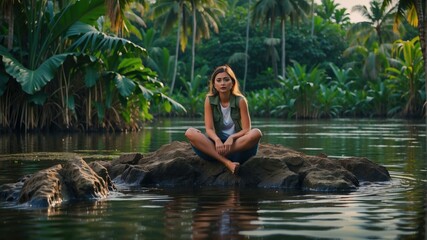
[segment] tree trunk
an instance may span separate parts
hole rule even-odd
[[[271,55],[273,71],[274,75],[274,78],[277,79],[278,75],[278,70],[275,48],[275,44],[273,44],[274,34],[274,21],[271,22],[270,36],[271,42],[270,47],[269,45]]]
[[[246,37],[245,54],[245,64],[244,77],[243,82],[242,91],[245,92],[247,75],[248,67],[248,62],[249,54],[248,56],[249,40],[250,20],[250,14],[251,0],[249,0],[248,7],[247,23],[246,30]]]
[[[286,24],[285,20],[283,20],[281,21],[282,39],[282,76],[283,80],[285,80],[286,74],[286,48],[285,50],[286,42]]]
[[[192,45],[192,55],[191,72],[191,82],[193,82],[194,78],[195,59],[195,50],[196,32],[197,25],[196,14],[196,5],[193,0],[192,12],[193,10],[193,22]]]
[[[181,26],[180,17],[178,20],[177,38],[175,53],[175,62],[174,66],[172,82],[170,88],[170,94],[172,94],[174,89],[174,85],[176,80],[177,71],[178,61],[179,50],[180,40],[180,31]]]

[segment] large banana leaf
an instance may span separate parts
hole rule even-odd
[[[65,33],[72,25],[78,21],[90,24],[95,22],[97,19],[105,13],[105,0],[79,0],[65,8],[54,17],[53,22],[51,26],[51,40],[55,40],[61,35]]]
[[[50,81],[53,79],[57,70],[64,62],[67,57],[76,53],[67,53],[52,55],[46,59],[42,59],[46,54],[47,49],[75,23],[78,21],[89,23],[93,22],[105,13],[105,4],[104,0],[86,0],[84,1],[73,1],[67,6],[55,15],[47,24],[45,28],[49,29],[47,35],[33,34],[29,41],[35,43],[40,42],[41,44],[37,47],[32,47],[29,52],[29,59],[39,59],[36,61],[30,61],[28,65],[22,61],[18,60],[4,48],[0,48],[0,56],[3,56],[2,60],[5,68],[6,73],[15,78],[25,92],[29,94],[33,94],[38,91]],[[36,33],[42,30],[44,22],[41,21],[40,23],[32,26],[38,29],[30,29],[32,33]],[[45,12],[53,15],[53,10],[47,7]],[[24,8],[31,8],[33,5],[28,6],[23,3]],[[23,11],[28,14],[33,13],[30,11]]]
[[[27,67],[34,70],[38,67],[48,58],[59,52],[52,52],[52,50],[56,51],[62,43],[61,38],[66,32],[75,22],[80,21],[88,23],[94,23],[98,18],[104,14],[105,10],[105,5],[104,0],[83,0],[78,1],[69,1],[68,5],[56,13],[50,1],[25,1],[16,4],[19,11],[24,13],[21,21],[27,23],[17,30],[17,36],[24,36],[28,35],[24,42],[20,43],[24,47],[21,51],[28,51],[27,63],[22,59],[19,60]],[[28,45],[28,49],[24,48]]]
[[[1,49],[0,48],[0,53],[3,57],[3,64],[4,62],[6,72],[17,80],[17,81],[22,87],[23,91],[29,94],[33,94],[38,91],[54,78],[55,74],[59,67],[63,64],[67,57],[75,53],[66,53],[52,56],[40,65],[37,69],[33,70],[29,69],[25,67],[18,61],[8,54],[2,54]]]
[[[93,67],[87,67],[85,73],[84,82],[85,80],[85,86],[88,88],[93,87],[96,83],[96,82],[99,78],[99,70]]]
[[[136,85],[135,84],[132,80],[120,74],[116,73],[114,79],[115,84],[121,96],[126,97],[130,96],[133,92],[135,88]]]
[[[171,107],[169,107],[169,104],[173,106],[174,108],[184,110],[182,111],[187,112],[184,106],[183,106],[179,103],[166,95],[160,92],[158,92],[158,93],[154,95],[154,97],[159,99],[159,100],[163,101],[165,105],[164,106],[166,111],[170,113]]]
[[[110,36],[98,30],[94,27],[84,23],[80,22],[76,22],[67,32],[66,37],[79,37],[72,45],[69,49],[71,51],[75,51],[76,49],[80,49],[80,51],[87,51],[94,52],[103,51],[101,52],[109,51],[113,52],[118,51],[128,51],[133,53],[142,57],[147,57],[146,49],[126,39],[114,36]]]

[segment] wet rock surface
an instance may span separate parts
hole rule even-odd
[[[365,158],[354,157],[338,159],[330,158],[323,154],[319,156],[312,156],[278,145],[260,144],[258,154],[241,165],[238,175],[234,175],[218,162],[206,161],[198,157],[193,151],[190,144],[186,142],[173,142],[163,146],[154,152],[145,154],[136,153],[124,154],[112,161],[96,161],[88,164],[81,158],[77,157],[63,164],[59,164],[27,176],[22,177],[20,181],[0,186],[0,199],[37,207],[55,206],[65,201],[76,200],[99,199],[105,198],[112,191],[116,191],[115,184],[145,187],[178,187],[210,186],[225,187],[236,186],[244,188],[276,188],[290,190],[313,191],[351,191],[357,189],[360,181],[376,182],[390,180],[390,175],[386,168]]]
[[[0,199],[8,201],[13,201],[19,204],[26,204],[31,207],[48,207],[55,206],[67,201],[78,200],[99,199],[104,198],[108,195],[110,190],[116,190],[108,175],[106,168],[97,163],[91,163],[91,167],[81,158],[77,157],[68,161],[64,164],[58,164],[47,169],[41,170],[33,174],[22,177],[17,183],[5,184],[0,187]]]

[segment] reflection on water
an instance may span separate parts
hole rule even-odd
[[[207,201],[199,204],[199,208],[196,210],[193,223],[192,235],[193,239],[207,239],[209,236],[218,239],[229,239],[238,236],[240,231],[245,231],[257,229],[257,225],[251,222],[258,219],[256,209],[257,205],[253,204],[248,206],[243,205],[238,196],[238,192],[231,191],[226,198],[218,203],[216,202],[211,202]]]
[[[420,219],[418,214],[423,208],[415,198],[413,202],[409,202],[403,196],[407,190],[401,186],[400,180],[394,180],[390,183],[363,186],[357,192],[332,194],[287,192],[278,190],[259,189],[255,190],[210,188],[204,189],[155,189],[122,191],[111,196],[106,200],[94,202],[80,202],[53,209],[29,210],[3,207],[1,231],[12,239],[52,239],[62,236],[67,236],[71,239],[101,238],[114,239],[237,239],[258,238],[281,239],[285,236],[300,238],[383,239],[420,239],[424,233],[420,232]],[[26,231],[16,231],[17,225]],[[4,228],[5,225],[16,227]]]
[[[216,188],[188,189],[135,189],[118,186],[121,190],[101,201],[71,203],[51,209],[29,209],[24,206],[13,206],[6,202],[0,203],[0,233],[10,239],[62,239],[66,236],[70,239],[260,239],[414,239],[425,239],[427,222],[426,206],[427,192],[426,127],[424,123],[393,120],[382,121],[364,120],[300,121],[254,120],[254,126],[262,129],[264,133],[263,142],[281,144],[311,154],[325,153],[331,156],[364,156],[387,167],[391,173],[392,182],[363,184],[357,191],[346,193],[306,193],[267,189],[220,189]],[[86,159],[111,159],[125,152],[152,152],[165,143],[184,140],[183,133],[188,126],[204,127],[200,120],[187,120],[173,121],[166,120],[148,125],[141,133],[107,134],[56,134],[0,135],[0,183],[14,182],[20,177],[51,166],[62,161],[55,157],[47,158],[62,152],[81,155]]]

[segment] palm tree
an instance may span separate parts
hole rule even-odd
[[[248,4],[247,17],[246,35],[245,42],[245,63],[244,72],[243,87],[242,85],[243,92],[245,92],[247,75],[248,67],[248,61],[249,57],[248,53],[249,47],[249,40],[250,22],[250,10],[252,2],[249,0]]]
[[[265,24],[270,25],[270,34],[269,38],[272,42],[274,38],[274,27],[277,16],[279,16],[278,1],[279,0],[258,0],[253,7],[252,12],[253,12],[252,17],[252,23],[254,24],[261,21],[261,25]],[[274,54],[272,54],[271,57],[274,74],[276,78],[278,74],[277,67],[277,59],[276,59]],[[270,44],[269,48],[274,48],[274,45]]]
[[[286,63],[285,58],[286,60],[285,41],[285,33],[286,33],[285,29],[287,16],[291,17],[290,18],[291,23],[295,23],[305,18],[310,10],[310,6],[307,0],[290,0],[288,5],[286,1],[282,1],[281,10],[281,15],[280,17],[281,21],[282,43],[282,78],[285,79],[286,69]]]
[[[179,50],[181,46],[181,51],[184,51],[188,41],[187,37],[187,33],[189,28],[188,24],[189,24],[188,20],[191,15],[191,3],[187,0],[158,0],[153,7],[153,14],[156,19],[157,23],[161,24],[162,34],[165,35],[169,33],[173,30],[173,26],[177,23],[177,36],[175,52],[175,62],[174,66],[173,75],[170,88],[170,94],[174,93],[173,92],[175,83],[177,75],[178,63]]]
[[[349,19],[350,14],[348,13],[346,8],[342,8],[340,9],[336,9],[334,13],[333,19],[335,20],[335,23],[343,25],[348,25],[350,22],[350,17]]]
[[[280,18],[282,37],[282,74],[284,79],[285,77],[286,66],[285,61],[286,56],[285,47],[285,29],[287,17],[291,19],[292,23],[296,21],[305,16],[305,14],[310,10],[310,6],[306,0],[260,0],[253,6],[253,11],[252,22],[255,23],[259,21],[263,24],[267,24],[270,25],[270,39],[266,40],[270,47],[270,51],[272,59],[273,69],[276,78],[278,74],[277,65],[277,61],[276,57],[274,53],[274,46],[276,42],[274,38],[274,29],[276,18]]]
[[[364,79],[372,81],[376,81],[380,80],[381,73],[388,67],[390,55],[392,44],[381,44],[375,43],[369,46],[362,45],[357,45],[351,46],[345,50],[343,54],[345,57],[352,56],[353,61],[346,63],[346,66],[353,69],[361,69],[361,75],[360,79]]]
[[[336,10],[339,5],[337,2],[336,4],[334,0],[322,0],[321,3],[319,10],[317,11],[317,15],[323,19],[327,21],[332,22],[333,17]]]
[[[398,39],[398,35],[397,32],[393,31],[393,24],[392,17],[395,11],[395,7],[388,9],[383,7],[379,0],[374,0],[370,2],[369,10],[365,5],[357,5],[352,8],[352,11],[358,12],[368,20],[366,21],[358,22],[351,26],[348,32],[348,37],[354,40],[353,45],[355,41],[363,44],[371,44],[377,41],[381,44],[387,42],[392,42]]]
[[[348,13],[346,8],[337,8],[341,5],[332,0],[322,0],[321,3],[320,7],[318,8],[317,15],[323,19],[330,22],[334,22],[338,24],[347,24],[350,22],[349,13]]]
[[[195,48],[196,42],[200,41],[201,38],[210,38],[210,28],[213,28],[214,32],[218,33],[219,29],[218,25],[219,21],[218,17],[224,15],[227,4],[227,2],[223,0],[190,0],[191,2],[193,22],[192,35],[192,52],[191,75],[190,74],[191,83],[194,79],[195,57]]]
[[[397,3],[397,11],[395,17],[395,29],[397,25],[398,25],[402,18],[406,17],[406,18],[411,25],[418,27],[419,33],[420,43],[424,61],[425,81],[425,96],[427,96],[427,35],[427,4],[425,0],[399,0]],[[393,2],[390,0],[384,0],[383,5],[385,7],[389,6]],[[427,118],[427,112],[425,109],[425,115]],[[427,107],[427,101],[426,99],[425,107]]]

